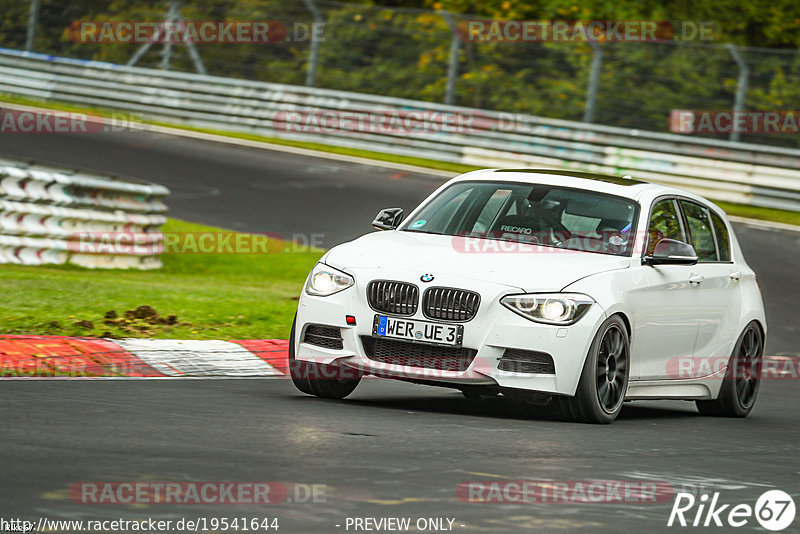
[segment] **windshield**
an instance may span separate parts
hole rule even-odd
[[[445,189],[402,226],[402,231],[491,239],[583,251],[624,256],[631,255],[638,203],[625,198],[594,192],[548,185],[499,182],[459,182]]]

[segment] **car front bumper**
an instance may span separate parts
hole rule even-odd
[[[464,323],[462,347],[477,350],[476,356],[465,371],[444,370],[384,363],[369,358],[362,337],[372,337],[373,321],[377,312],[369,307],[366,296],[367,279],[362,281],[356,275],[356,285],[331,296],[321,297],[304,294],[300,298],[296,323],[295,356],[297,360],[341,366],[384,377],[441,383],[445,385],[493,385],[563,395],[574,395],[593,336],[606,317],[604,310],[596,303],[577,323],[569,326],[555,326],[533,322],[518,315],[501,305],[499,301],[502,296],[521,292],[519,289],[475,280],[438,280],[435,284],[478,291],[481,295],[480,309],[473,320]],[[552,356],[554,373],[527,373],[506,371],[498,368],[500,361],[507,349],[543,352]],[[310,323],[340,328],[343,345],[341,349],[326,348],[303,341],[306,328]],[[424,291],[424,285],[398,273],[390,279],[416,283]],[[358,324],[349,326],[346,322],[346,315],[354,316]],[[419,310],[412,318],[431,322]]]

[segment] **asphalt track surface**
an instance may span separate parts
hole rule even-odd
[[[700,417],[690,402],[645,402],[628,404],[613,426],[576,425],[553,420],[545,409],[522,406],[502,398],[472,401],[451,390],[368,379],[344,402],[303,397],[288,380],[267,380],[195,380],[5,381],[0,385],[3,413],[0,424],[0,517],[65,519],[279,517],[282,532],[344,532],[347,517],[453,517],[455,532],[663,532],[686,530],[666,527],[672,501],[660,504],[472,504],[458,501],[455,487],[466,480],[660,481],[697,494],[720,492],[720,502],[752,504],[767,489],[783,489],[800,504],[800,398],[796,379],[763,381],[759,401],[749,419],[735,420]],[[237,230],[311,236],[327,247],[369,231],[371,218],[383,206],[411,208],[441,183],[441,178],[364,165],[139,132],[88,135],[7,135],[0,138],[0,154],[126,175],[159,182],[174,190],[169,202],[172,216]],[[68,488],[78,481],[270,481],[326,485],[325,503],[289,502],[271,506],[167,505],[84,505],[69,500]],[[799,355],[797,266],[800,262],[800,233],[737,225],[737,233],[749,262],[757,272],[766,303],[769,323],[767,354]],[[760,530],[753,519],[737,532]],[[787,531],[800,531],[798,519]]]

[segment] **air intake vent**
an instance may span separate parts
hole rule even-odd
[[[340,329],[335,327],[313,324],[309,324],[306,329],[303,342],[325,348],[339,350],[343,349],[343,341]]]
[[[418,308],[419,290],[415,285],[407,283],[394,281],[383,281],[379,280],[370,282],[367,288],[367,293],[369,304],[374,310],[390,314],[408,316],[415,314]]]
[[[517,373],[536,374],[555,374],[554,362],[552,356],[546,353],[534,351],[529,351],[517,349],[506,349],[498,365],[499,370]]]
[[[478,310],[480,302],[480,295],[474,292],[458,289],[439,287],[433,287],[426,290],[423,299],[423,314],[428,318],[448,321],[465,322],[473,319]]]
[[[478,353],[475,349],[469,349],[437,346],[401,341],[362,336],[362,341],[368,358],[374,361],[400,366],[433,369],[444,371],[466,371]]]

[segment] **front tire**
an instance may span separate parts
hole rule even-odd
[[[626,327],[621,318],[615,315],[606,320],[600,327],[592,342],[586,358],[575,397],[554,397],[552,401],[561,414],[562,418],[577,422],[600,424],[612,423],[620,413],[624,400],[629,378],[629,339]]]
[[[750,412],[755,404],[760,386],[760,379],[763,363],[764,338],[758,325],[755,321],[748,324],[734,347],[718,398],[714,400],[696,401],[697,408],[701,415],[724,417],[746,417]]]
[[[360,382],[361,374],[354,371],[346,370],[338,366],[303,361],[295,359],[295,340],[296,316],[292,326],[289,344],[288,360],[291,379],[298,390],[309,395],[334,399],[343,399],[353,392]],[[346,372],[355,374],[355,378],[347,378],[340,376]]]

